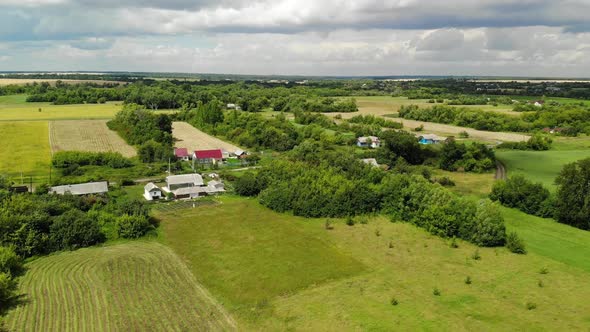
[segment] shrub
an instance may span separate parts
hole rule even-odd
[[[517,234],[516,232],[511,232],[507,235],[506,240],[506,248],[513,253],[520,254],[525,254],[527,253],[524,242]]]
[[[472,280],[470,276],[467,276],[464,281],[465,283],[465,284],[469,285],[472,284]]]
[[[104,241],[105,237],[101,231],[98,223],[90,218],[80,210],[72,209],[55,218],[53,223],[50,227],[50,241],[56,250],[69,249],[75,249],[83,247],[87,247],[95,244]]]
[[[334,228],[334,226],[333,226],[331,221],[328,218],[325,223],[325,229],[328,230],[333,230]]]
[[[460,131],[458,135],[459,137],[460,138],[467,138],[469,137],[469,133],[466,131],[461,131],[461,133]]]
[[[381,231],[378,229],[375,230],[375,234],[378,238],[381,234]]]
[[[519,175],[515,175],[506,180],[497,181],[494,185],[490,194],[490,199],[494,201],[498,201],[505,206],[518,209],[526,213],[543,217],[547,217],[553,214],[550,198],[550,192],[539,183],[534,183],[523,176]]]
[[[391,249],[392,248],[394,248],[394,245],[392,241],[389,241],[388,247]]]
[[[23,263],[21,258],[15,253],[14,249],[7,247],[0,246],[0,273],[7,273],[12,276],[16,276],[22,271],[23,267]]]
[[[440,290],[436,287],[433,289],[433,295],[438,296],[442,295],[441,294]]]
[[[355,224],[355,222],[353,218],[349,216],[348,218],[347,216],[346,223],[349,226],[354,226]]]
[[[455,236],[453,236],[450,242],[449,246],[452,248],[458,248],[459,246],[458,244]]]
[[[526,309],[529,310],[533,310],[537,308],[537,305],[535,303],[531,302],[527,302],[526,305]]]
[[[538,283],[538,287],[543,288],[544,286],[544,284],[542,280],[539,280]]]
[[[423,131],[424,127],[425,126],[421,125],[419,126],[415,128],[414,127],[414,131],[419,132]]]
[[[235,180],[234,185],[234,189],[237,194],[241,196],[257,196],[263,188],[263,186],[253,173],[248,172],[244,174],[240,177]]]
[[[100,152],[96,153],[92,152],[68,151],[61,151],[54,154],[52,158],[52,165],[57,168],[61,168],[70,174],[74,173],[79,166],[85,166],[89,165],[100,166],[106,166],[117,169],[121,168],[125,168],[133,166],[133,162],[131,160],[124,157],[119,153],[111,152]]]
[[[454,186],[456,185],[454,181],[448,177],[444,176],[436,179],[435,178],[435,182],[436,182],[443,186]]]
[[[0,304],[4,304],[10,300],[16,295],[16,291],[18,287],[17,282],[8,273],[4,273],[0,272]]]
[[[146,234],[152,227],[147,217],[140,215],[124,215],[116,219],[116,227],[117,233],[120,237],[125,238],[138,238]]]
[[[548,274],[549,272],[548,268],[544,267],[540,269],[539,273],[542,274]]]
[[[399,304],[398,300],[394,297],[392,297],[390,301],[391,305],[396,306]]]
[[[472,259],[475,260],[480,260],[481,258],[480,254],[478,249],[477,248],[471,256]]]

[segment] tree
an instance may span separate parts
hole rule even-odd
[[[383,142],[381,152],[384,159],[388,161],[392,166],[399,157],[404,158],[409,163],[415,165],[421,164],[424,160],[425,156],[417,138],[412,134],[402,131],[390,130],[384,132],[381,138]]]
[[[590,185],[590,157],[564,166],[556,180],[556,184],[558,185],[556,203],[555,201],[556,211],[556,217],[557,221],[582,229],[590,230]]]
[[[83,247],[87,247],[103,241],[105,237],[101,231],[97,222],[90,218],[80,210],[72,209],[57,217],[55,219],[50,228],[50,240],[53,246],[56,250],[67,249],[75,249]]]
[[[123,238],[138,238],[146,234],[152,227],[147,217],[142,215],[124,215],[116,219],[116,227],[118,235]]]
[[[518,209],[526,213],[546,217],[552,216],[553,210],[550,203],[550,193],[548,189],[544,188],[541,183],[534,183],[527,179],[521,175],[515,175],[506,180],[500,180],[495,183],[490,194],[490,199],[494,201],[498,201],[505,206]]]

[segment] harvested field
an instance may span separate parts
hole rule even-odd
[[[49,124],[49,134],[52,154],[59,151],[77,151],[100,152],[118,152],[127,157],[132,157],[136,155],[135,149],[129,145],[115,132],[110,130],[106,124],[106,120],[66,120],[62,121],[51,121]]]
[[[153,242],[133,242],[106,247],[82,249],[72,252],[66,252],[37,259],[27,265],[28,270],[21,282],[21,291],[25,294],[23,304],[9,313],[6,320],[6,327],[11,331],[219,331],[236,330],[234,321],[221,306],[200,284],[180,258],[167,247]]]
[[[181,148],[186,148],[190,151],[212,149],[221,149],[229,152],[233,152],[240,149],[239,147],[221,140],[215,137],[205,133],[195,128],[191,125],[185,122],[173,122],[173,135],[177,140],[175,146]]]

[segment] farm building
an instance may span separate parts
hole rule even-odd
[[[375,167],[380,167],[380,166],[375,158],[364,158],[366,159],[361,159],[362,162],[368,165]]]
[[[209,188],[207,187],[201,186],[197,186],[195,187],[186,187],[177,189],[172,191],[172,195],[173,194],[175,199],[189,199],[196,198],[204,196],[207,196],[209,192]]]
[[[179,160],[188,161],[190,158],[187,148],[175,148],[174,151],[175,157]]]
[[[233,153],[236,157],[241,158],[243,158],[247,156],[247,155],[246,151],[242,150],[237,150]]]
[[[421,137],[419,143],[422,144],[426,145],[431,144],[438,144],[446,140],[446,138],[433,134],[423,134],[425,135],[421,135]]]
[[[214,164],[223,160],[223,152],[219,149],[216,149],[212,150],[200,150],[194,151],[193,155],[193,159],[195,159],[198,163],[205,164]]]
[[[166,177],[166,187],[163,187],[164,191],[170,192],[180,188],[203,186],[204,184],[203,180],[201,175],[194,173],[195,174],[173,175]]]
[[[214,181],[210,181],[207,185],[208,188],[210,193],[216,193],[225,192],[225,188],[223,183],[221,181],[213,180]]]
[[[149,182],[144,188],[144,198],[149,201],[150,201],[163,198],[162,191],[160,188],[153,183]]]
[[[75,195],[83,195],[104,194],[108,192],[108,182],[105,181],[101,182],[95,182],[79,184],[66,185],[51,187],[49,193],[57,194],[62,195],[68,194]]]
[[[370,136],[366,137],[362,136],[364,137],[358,137],[357,140],[357,146],[360,147],[365,147],[376,148],[380,147],[380,140],[379,138],[375,136]]]

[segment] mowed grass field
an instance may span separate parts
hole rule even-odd
[[[15,180],[20,177],[21,171],[24,176],[46,174],[47,175],[50,163],[51,154],[48,139],[48,124],[46,121],[22,122],[0,122],[0,142],[2,142],[2,148],[0,148],[0,174],[7,174]]]
[[[187,148],[190,153],[196,150],[221,149],[230,152],[234,152],[241,149],[240,148],[232,144],[219,139],[197,129],[191,125],[185,122],[173,122],[173,135],[176,140],[175,146],[179,148]]]
[[[587,330],[590,326],[590,302],[585,300],[590,294],[590,274],[578,265],[556,260],[537,252],[537,246],[531,246],[529,255],[515,255],[502,248],[479,248],[480,260],[470,258],[477,248],[459,240],[459,248],[454,249],[445,241],[407,223],[393,223],[382,217],[370,220],[368,224],[345,225],[343,221],[336,221],[333,231],[324,229],[325,219],[304,219],[276,213],[262,207],[254,200],[223,196],[221,205],[200,207],[161,216],[163,237],[186,262],[197,277],[238,319],[240,330],[377,331],[411,330]],[[527,303],[534,303],[538,307],[527,310]],[[435,287],[441,292],[439,296],[432,294]],[[472,284],[464,283],[467,276],[471,278]],[[544,268],[550,273],[544,274],[538,272]],[[399,303],[395,306],[391,304],[393,298]]]
[[[47,82],[51,85],[55,85],[58,80],[56,79],[22,79],[4,78],[0,78],[0,86],[7,85],[23,85],[27,84]],[[99,84],[122,84],[123,82],[116,81],[96,80],[78,80],[64,79],[59,81],[63,82],[61,83],[70,84],[92,83]]]
[[[235,322],[215,300],[199,284],[184,263],[169,248],[154,242],[137,241],[118,245],[85,249],[57,254],[35,260],[27,265],[28,270],[21,281],[21,290],[24,294],[22,305],[11,311],[6,318],[7,328],[11,331],[228,331],[235,330]]]
[[[551,190],[555,189],[554,181],[559,174],[564,165],[582,159],[590,157],[590,137],[586,136],[572,138],[562,137],[555,137],[552,149],[545,151],[529,151],[507,150],[496,150],[496,157],[506,166],[508,176],[516,174],[524,175],[534,181],[542,183]]]
[[[60,121],[49,121],[49,134],[52,153],[60,151],[77,151],[100,152],[118,152],[127,157],[132,157],[136,155],[135,149],[129,145],[115,132],[110,130],[106,124],[107,120],[64,120]]]
[[[87,119],[108,119],[113,117],[122,108],[121,103],[91,104],[75,105],[52,105],[48,103],[18,103],[18,99],[14,98],[11,103],[2,104],[0,101],[0,121],[14,121],[49,120]],[[4,99],[10,101],[10,99]]]

